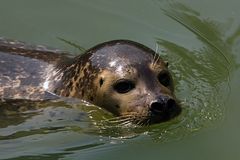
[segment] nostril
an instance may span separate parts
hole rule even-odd
[[[170,99],[167,101],[167,105],[166,105],[169,111],[170,110],[171,110],[175,108],[176,106],[176,101],[174,99]]]
[[[153,112],[158,113],[163,112],[165,109],[165,104],[157,101],[156,102],[152,102],[151,107],[150,105],[150,110]]]
[[[167,99],[164,99],[152,102],[150,106],[150,111],[151,111],[155,113],[170,112],[174,111],[175,110],[177,105],[175,100],[170,98],[165,98]]]

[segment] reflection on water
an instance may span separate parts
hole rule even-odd
[[[230,35],[226,36],[224,29],[219,23],[209,19],[202,18],[200,14],[195,10],[181,3],[171,2],[164,4],[162,2],[156,1],[159,6],[159,14],[163,14],[185,28],[194,35],[201,44],[200,48],[188,48],[171,41],[158,37],[156,41],[161,55],[170,62],[170,68],[174,77],[176,88],[176,94],[181,102],[183,108],[183,112],[180,116],[169,122],[150,126],[141,127],[127,124],[123,124],[120,120],[114,119],[112,115],[94,106],[83,105],[75,100],[62,100],[50,102],[23,102],[17,105],[28,106],[32,110],[21,112],[10,112],[6,115],[1,112],[0,135],[0,153],[3,158],[18,157],[24,159],[47,159],[51,158],[55,159],[64,157],[78,152],[82,153],[82,150],[95,149],[108,146],[114,144],[122,143],[130,139],[147,138],[153,139],[159,142],[167,142],[175,140],[180,140],[184,137],[202,129],[209,127],[224,119],[225,109],[225,102],[231,89],[228,83],[233,69],[236,65],[236,57],[232,54],[239,51],[240,38],[240,26]],[[2,103],[0,107],[9,106],[14,107],[15,103]]]
[[[163,131],[166,136],[162,136],[162,132],[160,132],[160,139],[172,140],[173,137],[180,139],[184,136],[190,134],[195,131],[208,127],[215,124],[224,118],[225,104],[231,89],[229,85],[229,80],[231,75],[232,67],[236,65],[232,52],[232,47],[230,41],[239,35],[239,31],[237,31],[227,39],[224,38],[225,36],[220,28],[221,25],[216,22],[206,19],[200,17],[200,14],[185,5],[178,3],[169,3],[167,7],[165,5],[162,9],[164,14],[184,27],[194,34],[202,43],[202,47],[200,48],[189,49],[169,41],[160,38],[156,39],[160,49],[160,54],[170,61],[170,68],[175,78],[176,89],[177,97],[181,100],[184,111],[179,119],[180,123],[173,127],[172,124],[168,125]]]

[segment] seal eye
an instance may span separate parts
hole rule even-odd
[[[158,79],[161,84],[165,86],[169,86],[171,82],[171,78],[168,72],[164,71],[160,73],[159,72]]]
[[[121,94],[126,93],[133,89],[135,87],[134,83],[128,80],[119,80],[116,84],[115,83],[113,87],[116,92],[121,93]]]

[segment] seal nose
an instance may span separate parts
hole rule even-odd
[[[174,107],[175,109],[177,105],[174,99],[166,97],[161,97],[161,98],[152,102],[150,106],[150,111],[157,114],[166,112],[170,112],[174,110]]]

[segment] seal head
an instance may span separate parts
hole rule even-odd
[[[159,55],[149,48],[139,43],[127,40],[114,40],[116,41],[105,42],[90,49],[84,54],[74,59],[72,62],[58,66],[58,74],[54,75],[56,80],[52,86],[52,90],[57,94],[64,96],[68,96],[80,98],[90,102],[107,110],[118,116],[126,117],[130,117],[131,120],[139,124],[151,124],[166,121],[178,115],[181,111],[181,107],[179,106],[174,93],[173,81],[170,73],[167,68],[168,64],[162,60],[162,59]]]

